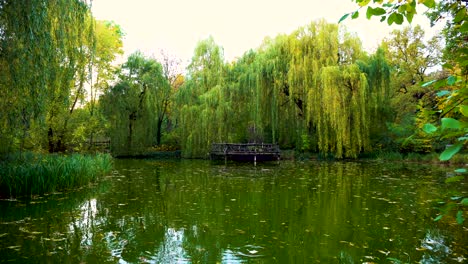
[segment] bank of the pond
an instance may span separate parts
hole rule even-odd
[[[112,165],[112,157],[108,154],[96,154],[92,155],[78,154],[63,155],[55,154],[20,153],[7,156],[4,160],[0,161],[0,198],[11,198],[36,195],[80,187],[95,181],[100,177],[110,172]]]
[[[368,160],[387,161],[410,162],[418,163],[437,164],[444,164],[458,166],[468,166],[468,153],[458,153],[452,157],[449,161],[440,161],[439,156],[441,155],[438,153],[412,153],[390,152],[381,152],[377,153],[372,153],[360,156],[357,160]],[[281,150],[281,160],[335,160],[333,156],[324,156],[317,153],[307,152],[300,152],[293,150]]]

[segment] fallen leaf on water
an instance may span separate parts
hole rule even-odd
[[[377,251],[387,256],[389,253],[390,255],[390,251],[387,251],[379,250]]]
[[[17,250],[22,247],[18,245],[16,246],[12,246],[6,247],[9,249]]]

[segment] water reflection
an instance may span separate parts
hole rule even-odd
[[[433,222],[435,200],[452,190],[466,196],[466,188],[462,185],[449,190],[438,179],[446,172],[440,168],[368,163],[283,163],[274,166],[228,165],[215,165],[202,161],[167,162],[163,161],[120,160],[116,162],[116,170],[105,182],[108,187],[85,194],[67,195],[35,204],[1,203],[0,246],[1,262],[27,258],[30,262],[145,263],[228,263],[260,262],[265,263],[303,263],[318,262],[337,263],[387,262],[391,259],[424,263],[457,262],[468,253],[466,247],[467,227]]]

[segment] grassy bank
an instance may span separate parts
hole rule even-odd
[[[36,195],[80,187],[95,181],[99,177],[109,172],[112,167],[112,157],[107,154],[86,155],[78,154],[67,155],[24,153],[22,155],[16,154],[12,154],[4,158],[0,163],[0,197],[7,198]]]

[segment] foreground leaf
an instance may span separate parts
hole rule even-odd
[[[428,123],[429,124],[425,124],[423,127],[423,131],[428,134],[430,134],[436,131],[437,131],[437,127],[433,125]]]
[[[459,129],[461,128],[461,124],[460,121],[457,120],[452,118],[442,118],[441,122],[443,123],[441,125],[442,129],[452,128],[450,129]]]
[[[449,147],[441,153],[440,157],[438,158],[442,161],[446,161],[452,158],[452,156],[459,152],[462,147],[462,144],[460,143],[453,145]]]
[[[463,211],[459,210],[457,213],[456,217],[457,223],[461,225],[464,221],[463,215]]]
[[[468,198],[464,198],[463,200],[462,198],[461,205],[466,206],[468,206]]]
[[[440,215],[438,216],[433,220],[436,222],[442,219],[443,215]]]
[[[466,117],[468,117],[468,105],[460,105],[459,108],[460,108],[460,112]]]
[[[349,15],[349,13],[344,15],[339,19],[338,23],[340,23],[346,19]]]

